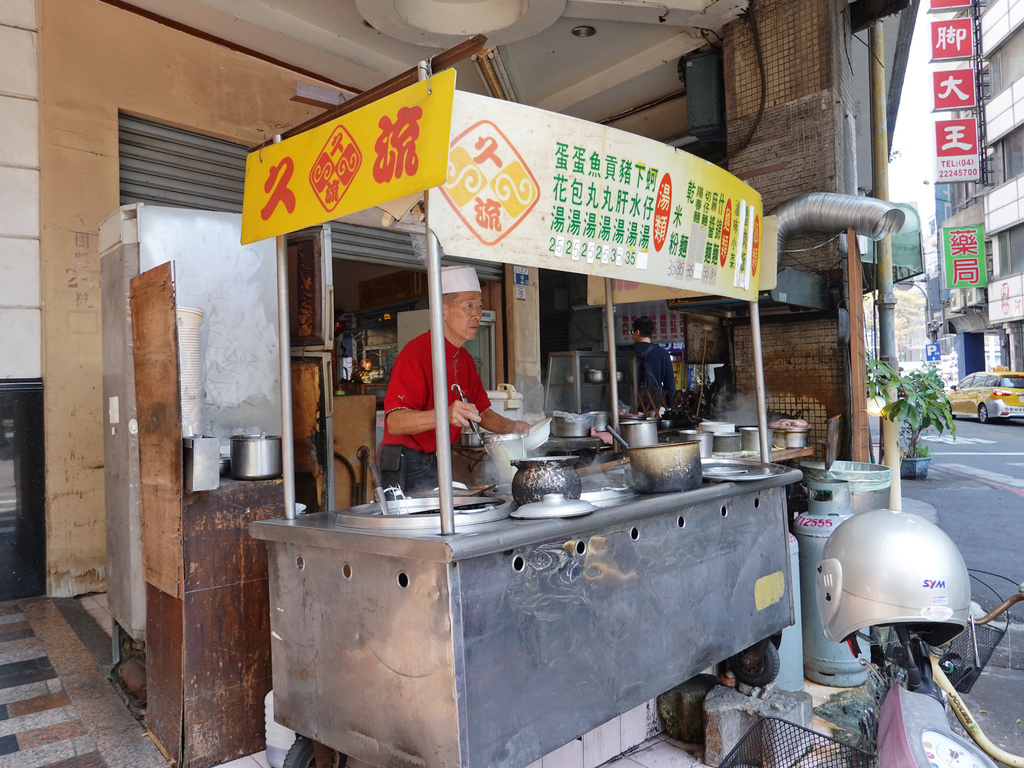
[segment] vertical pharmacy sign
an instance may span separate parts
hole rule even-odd
[[[748,300],[757,296],[760,275],[762,215],[760,194],[723,169],[660,142],[555,113],[457,91],[453,110],[447,181],[431,200],[428,223],[447,253],[462,257],[555,269]]]
[[[984,228],[979,226],[941,228],[942,247],[946,288],[987,287],[987,269],[984,242]]]

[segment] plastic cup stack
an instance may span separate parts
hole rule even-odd
[[[203,398],[202,378],[203,366],[201,343],[201,333],[204,314],[202,310],[180,306],[177,310],[177,325],[179,356],[179,367],[181,406],[183,433],[202,434]]]

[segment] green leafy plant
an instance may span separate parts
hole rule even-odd
[[[945,392],[945,386],[937,370],[933,367],[915,370],[901,375],[883,361],[869,359],[867,367],[868,397],[880,396],[886,401],[881,413],[884,418],[900,424],[907,441],[906,458],[923,458],[931,453],[925,445],[918,445],[922,431],[933,426],[940,434],[947,429],[955,436],[955,423],[952,418],[950,404]]]

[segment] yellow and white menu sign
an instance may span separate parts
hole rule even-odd
[[[561,270],[747,300],[756,298],[760,278],[763,210],[759,193],[721,168],[662,143],[575,118],[463,92],[454,93],[446,183],[432,194],[428,223],[449,255]]]

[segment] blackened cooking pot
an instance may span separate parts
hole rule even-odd
[[[578,460],[577,456],[550,456],[516,460],[510,462],[518,469],[511,482],[512,497],[519,506],[526,504],[541,501],[545,494],[563,494],[566,499],[579,499],[582,491],[582,482],[575,469],[575,465]]]
[[[702,481],[702,469],[699,443],[669,443],[629,449],[629,455],[634,491],[643,494],[670,493],[691,490],[699,487]]]

